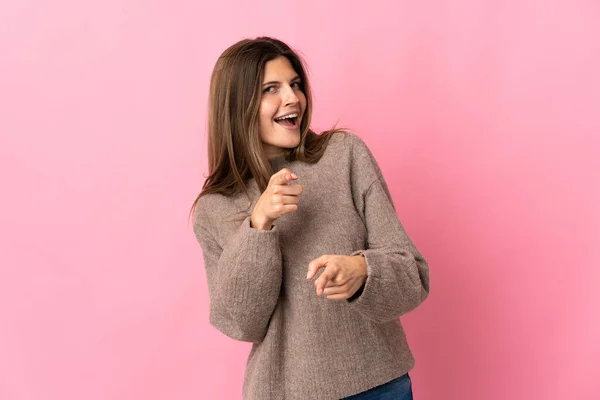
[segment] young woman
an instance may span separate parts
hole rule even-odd
[[[398,317],[420,305],[429,293],[428,265],[399,222],[384,178],[372,154],[362,140],[355,134],[334,130],[317,135],[310,128],[312,107],[310,86],[300,57],[282,41],[263,37],[252,40],[243,40],[226,49],[216,63],[211,80],[209,104],[208,145],[209,176],[192,208],[195,234],[202,248],[210,298],[210,323],[231,338],[253,343],[247,364],[242,397],[251,400],[310,399],[413,399],[408,373],[415,363]]]

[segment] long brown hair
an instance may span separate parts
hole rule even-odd
[[[267,37],[239,41],[225,50],[216,63],[211,76],[208,111],[208,153],[209,175],[204,184],[201,192],[193,203],[190,213],[192,215],[199,200],[204,195],[210,193],[219,193],[229,196],[243,191],[248,196],[247,181],[254,177],[261,192],[265,191],[273,171],[263,150],[259,135],[258,124],[262,92],[261,88],[266,63],[279,57],[286,57],[301,80],[301,88],[306,98],[307,104],[300,128],[301,138],[299,145],[287,153],[286,157],[288,161],[298,160],[315,164],[322,156],[333,133],[342,129],[334,129],[317,134],[310,129],[312,110],[312,100],[309,82],[302,58],[286,44],[279,40]]]

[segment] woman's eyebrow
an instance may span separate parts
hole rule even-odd
[[[263,86],[268,85],[275,84],[279,84],[282,82],[278,81],[271,81],[263,83]],[[295,76],[290,82],[298,81],[302,79],[298,76]]]

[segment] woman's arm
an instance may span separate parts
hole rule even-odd
[[[364,255],[367,265],[367,278],[361,292],[347,300],[357,311],[376,322],[384,322],[395,319],[413,309],[423,302],[429,292],[429,266],[407,234],[398,218],[389,192],[382,174],[372,154],[365,144],[357,136],[353,136],[352,180],[355,202],[367,229],[367,238],[366,248],[355,252],[351,255]]]
[[[202,248],[210,299],[210,323],[219,330],[228,336],[238,340],[257,343],[263,340],[266,333],[269,321],[279,297],[282,278],[282,261],[279,243],[279,234],[276,227],[270,230],[260,230],[250,227],[250,217],[246,218],[234,236],[223,249],[204,226],[206,218],[201,216],[195,219],[194,232]]]

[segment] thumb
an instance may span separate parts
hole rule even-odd
[[[324,255],[310,262],[308,266],[307,280],[312,280],[320,268],[322,268],[326,267],[327,261],[327,257],[328,256]]]

